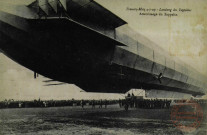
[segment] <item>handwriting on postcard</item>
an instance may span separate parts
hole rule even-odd
[[[159,16],[174,17],[178,16],[182,13],[187,13],[192,11],[192,9],[175,8],[146,8],[142,7],[136,8],[127,7],[126,10],[132,12],[139,12],[137,13],[141,16]]]

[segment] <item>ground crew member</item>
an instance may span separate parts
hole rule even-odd
[[[105,102],[105,108],[107,108],[107,104],[108,104],[106,99]]]
[[[93,98],[92,103],[92,108],[95,108],[95,100]]]
[[[101,98],[99,108],[102,108],[102,103],[103,105],[102,100]]]

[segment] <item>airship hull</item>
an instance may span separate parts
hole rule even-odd
[[[189,83],[191,77],[181,71],[176,70],[175,63],[173,68],[167,65],[168,60],[167,57],[161,58],[156,51],[148,49],[137,41],[128,40],[125,36],[121,35],[115,28],[109,28],[115,30],[110,31],[110,36],[97,29],[71,18],[59,16],[38,18],[36,16],[30,17],[20,16],[5,12],[0,12],[0,50],[9,57],[20,64],[42,75],[58,81],[75,84],[86,91],[97,92],[107,92],[116,93],[125,92],[132,88],[153,89],[182,92],[197,95],[202,95],[205,93],[204,84],[198,81],[194,84]],[[28,7],[22,9],[28,9]]]

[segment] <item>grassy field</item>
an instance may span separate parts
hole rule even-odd
[[[93,110],[90,105],[83,109],[80,107],[63,107],[41,108],[27,108],[5,109],[0,109],[0,135],[5,135],[9,134],[20,135],[24,134],[31,135],[57,135],[72,134],[83,135],[87,134],[94,135],[99,135],[106,134],[117,135],[150,134],[154,134],[158,135],[165,134],[178,135],[187,134],[189,133],[184,133],[175,128],[170,118],[170,109],[137,109],[133,108],[126,112],[123,108],[121,108],[117,105],[111,105],[106,108],[99,109],[98,106]],[[201,123],[201,128],[190,134],[202,134],[206,135],[206,131],[200,130],[206,126],[206,120]]]

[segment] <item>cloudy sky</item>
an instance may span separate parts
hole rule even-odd
[[[200,72],[207,76],[207,20],[206,16],[207,12],[207,4],[206,0],[184,0],[116,0],[95,0],[102,5],[110,10],[123,19],[128,22],[129,26],[139,33],[147,37],[162,47],[174,57],[178,57],[195,68]],[[30,100],[37,98],[48,99],[62,99],[81,98],[85,97],[93,99],[102,97],[103,98],[120,98],[123,96],[119,94],[98,94],[82,92],[77,86],[69,84],[64,85],[47,87],[42,81],[46,80],[48,79],[41,76],[35,80],[33,77],[33,72],[19,65],[8,58],[2,54],[0,54],[0,100],[9,99],[7,98]],[[147,9],[151,8],[162,9],[181,8],[185,9],[187,8],[191,10],[190,12],[177,12],[178,16],[174,17],[160,16],[140,16],[139,13],[141,12],[127,10],[127,8],[139,8],[141,7]]]

